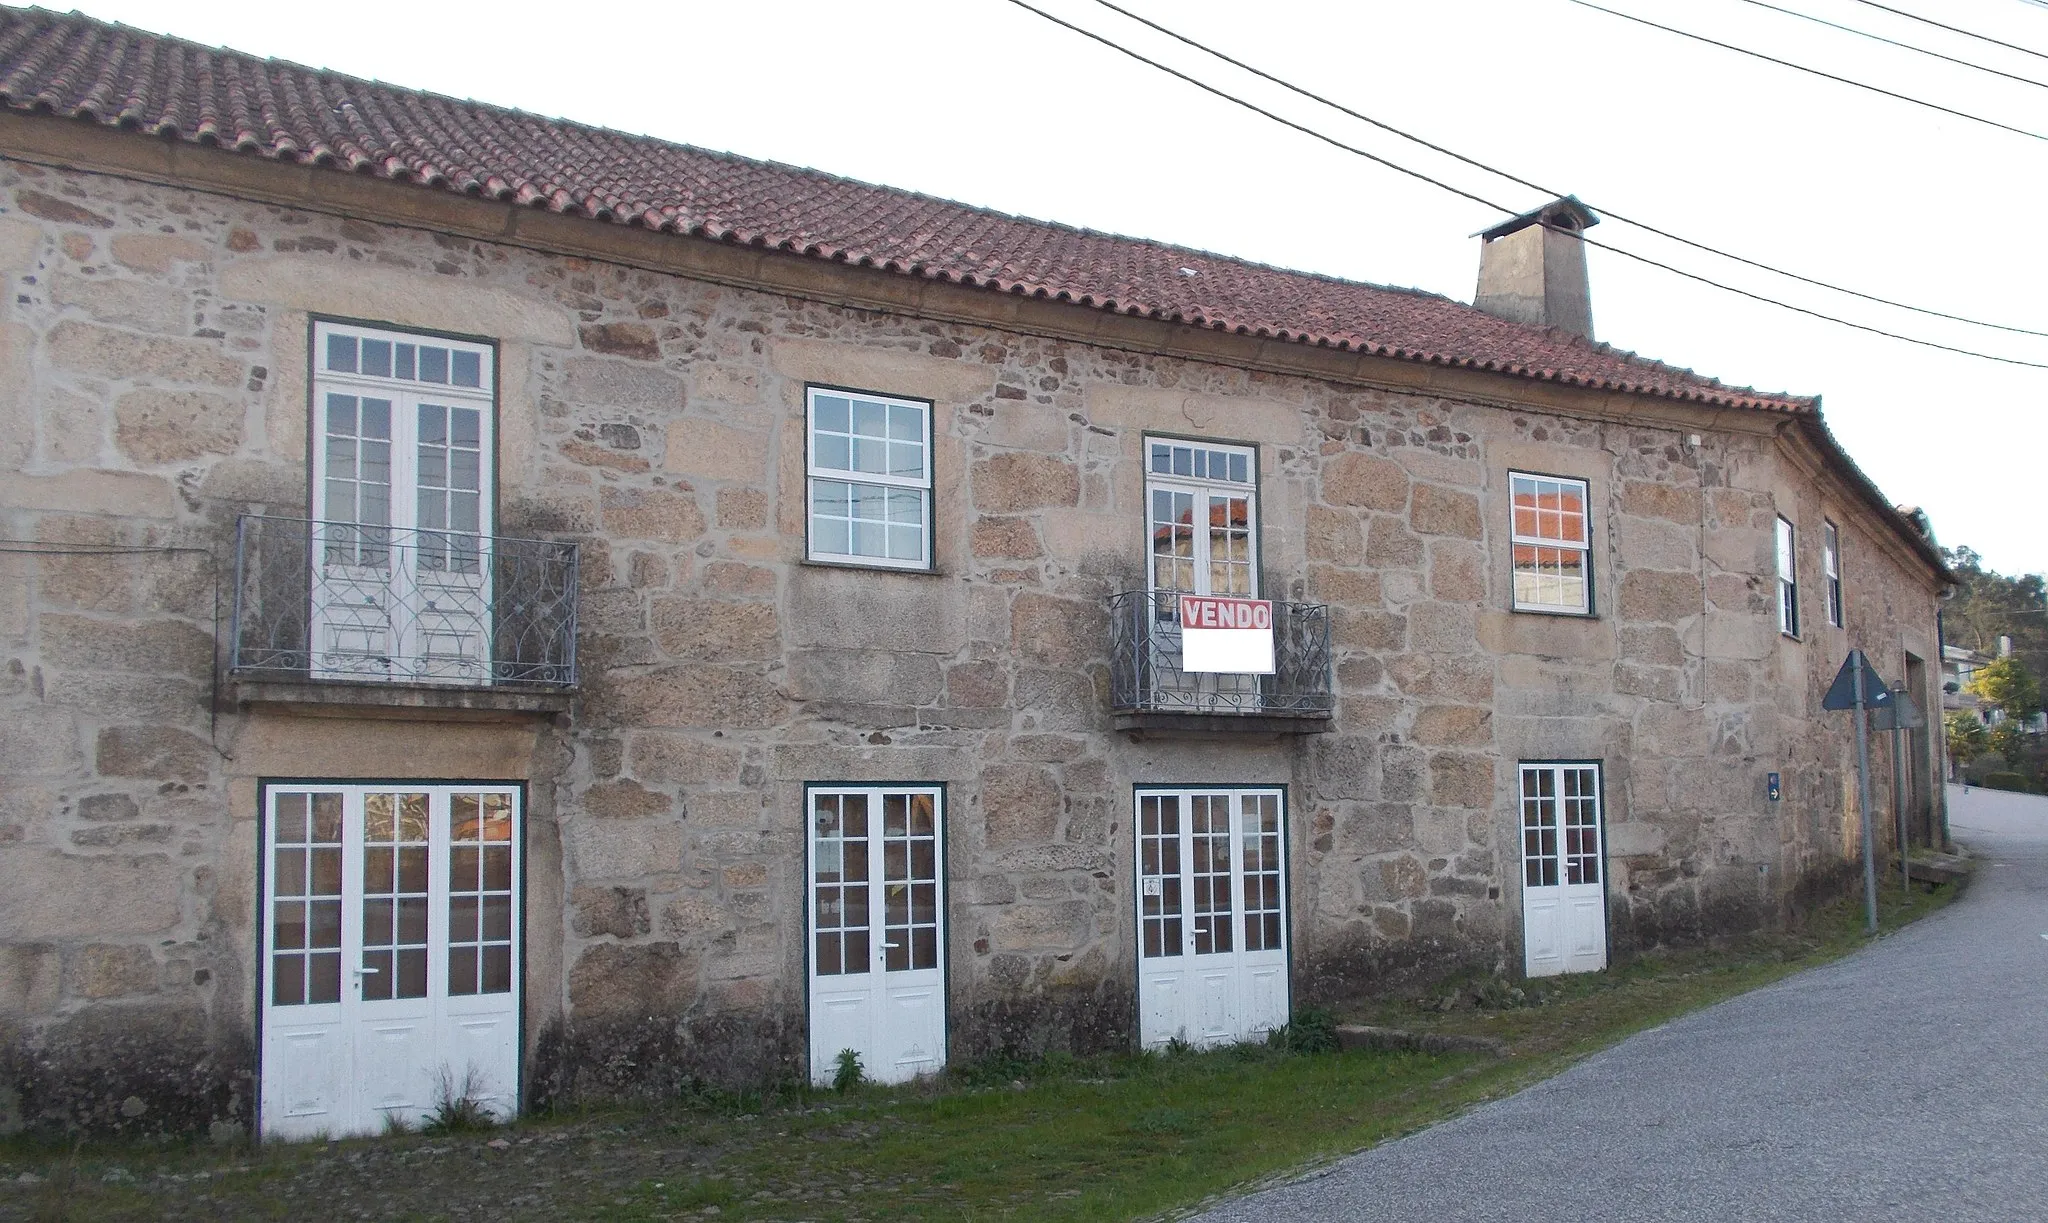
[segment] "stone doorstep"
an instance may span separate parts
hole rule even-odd
[[[1907,871],[1910,879],[1931,884],[1946,884],[1969,879],[1974,865],[1968,858],[1938,853],[1909,857]],[[1898,864],[1894,857],[1890,869],[1896,874]]]
[[[258,707],[305,716],[371,717],[407,720],[485,722],[521,721],[538,717],[567,716],[575,697],[572,691],[496,687],[472,688],[368,682],[276,680],[230,678],[227,697],[242,707]]]
[[[1510,1056],[1506,1044],[1498,1039],[1478,1036],[1420,1033],[1400,1029],[1363,1025],[1338,1025],[1335,1030],[1339,1046],[1344,1051],[1362,1050],[1417,1051],[1435,1053],[1475,1053],[1493,1057]]]

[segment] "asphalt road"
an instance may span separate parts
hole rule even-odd
[[[1981,859],[1976,880],[1957,904],[1855,955],[1635,1036],[1514,1097],[1343,1161],[1320,1175],[1225,1204],[1200,1218],[1213,1221],[1520,1220],[1941,1220],[2048,1220],[2048,799],[1950,788],[1952,830]]]

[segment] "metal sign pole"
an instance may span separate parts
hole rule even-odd
[[[1903,746],[1902,714],[1905,708],[1902,698],[1905,689],[1893,689],[1891,750],[1892,754],[1893,792],[1897,838],[1897,848],[1900,858],[1903,892],[1910,894],[1911,884],[1908,857],[1907,811],[1905,794],[1906,774]]]
[[[1865,904],[1867,933],[1874,934],[1878,927],[1874,843],[1871,814],[1866,706],[1865,672],[1861,650],[1852,650],[1849,661],[1853,671],[1853,708],[1856,726],[1859,796],[1859,812],[1861,817]]]

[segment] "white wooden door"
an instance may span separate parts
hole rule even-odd
[[[312,672],[319,678],[479,684],[491,679],[493,476],[492,351],[485,345],[325,322],[315,326],[316,367],[311,634]]]
[[[506,1118],[518,1109],[519,795],[511,786],[376,784],[372,785],[273,785],[266,790],[265,926],[263,936],[261,1132],[268,1137],[299,1138],[380,1132],[391,1125],[416,1126],[445,1102],[465,1097]]]
[[[946,1055],[946,1012],[942,952],[944,945],[944,883],[942,867],[942,794],[937,788],[814,788],[810,793],[808,920],[813,933],[808,987],[811,1076],[818,1083],[834,1081],[843,1051],[852,1050],[869,1081],[900,1083],[943,1068]]]
[[[1525,972],[1529,977],[1604,970],[1607,963],[1606,910],[1598,764],[1522,764],[1521,769],[1521,803]]]
[[[1179,593],[1258,598],[1256,453],[1248,447],[1148,437],[1146,487],[1149,542],[1148,581],[1155,631],[1178,642]],[[1189,700],[1194,707],[1255,713],[1263,702],[1260,675],[1201,673],[1185,675],[1179,682],[1192,689]],[[1167,657],[1179,667],[1178,644]]]
[[[1282,794],[1272,789],[1141,790],[1137,796],[1137,907],[1140,1037],[1147,1048],[1178,1039],[1196,1046],[1257,1039],[1288,1021],[1289,1007]]]

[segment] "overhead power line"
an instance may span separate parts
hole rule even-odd
[[[1567,194],[1452,150],[1297,85],[1107,0],[1094,0],[1098,5],[1239,69],[1345,115],[1430,150],[1547,196],[1558,197]],[[1586,205],[1604,218],[1616,221],[1688,247],[1799,282],[1867,301],[1931,317],[2017,334],[2048,338],[2048,331],[2036,330],[1959,315],[1888,298],[1796,273],[1682,236],[1593,203]]]
[[[2017,127],[1986,117],[1955,109],[1839,75],[1782,59],[1596,4],[1588,0],[1567,0],[1568,3],[1701,43],[1891,98],[1931,110],[2039,141],[2048,142],[2048,134]]]
[[[1869,0],[1854,0],[1866,6],[1952,33],[2048,61],[2048,53],[2043,52],[1947,24],[1907,11]]]
[[[1287,118],[1118,43],[1114,40],[1039,8],[1025,0],[1008,0],[1012,5],[1222,99],[1324,143],[1508,216],[1521,215],[1516,209],[1465,190]],[[1733,286],[1582,235],[1580,239],[1590,245],[1700,283],[1783,309],[1879,336],[1919,346],[1999,363],[2048,370],[2048,363],[1998,355],[1913,337],[1853,321]]]
[[[2048,89],[2048,82],[2004,71],[1881,35],[1759,0],[1740,0],[1740,2],[1792,17],[1981,72],[2039,88]]]

